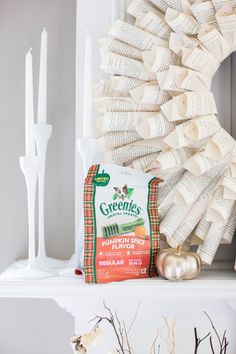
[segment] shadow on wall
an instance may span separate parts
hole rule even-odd
[[[58,306],[53,300],[27,300],[20,299],[16,300],[10,299],[0,299],[0,311],[1,315],[0,328],[0,352],[3,354],[17,353],[18,354],[41,354],[45,353],[67,354],[71,354],[72,350],[69,342],[74,330],[74,325],[72,316],[61,309]]]

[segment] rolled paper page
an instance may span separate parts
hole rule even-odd
[[[165,15],[165,19],[168,24],[173,30],[176,33],[180,33],[193,35],[198,33],[199,27],[199,26],[195,19],[191,16],[175,10],[171,8],[168,8]]]
[[[214,6],[212,2],[213,1],[206,0],[208,1],[201,1],[193,3],[192,7],[191,5],[191,10],[199,25],[208,24],[212,25],[216,27],[215,10]]]
[[[103,97],[95,100],[95,105],[97,112],[101,113],[110,112],[158,112],[159,110],[159,106],[157,105],[143,105],[137,104],[130,98],[117,98],[107,97]]]
[[[205,264],[211,265],[222,239],[224,233],[225,225],[225,224],[212,223],[206,238],[203,244],[199,246],[197,252],[200,257],[201,257],[201,261]]]
[[[199,43],[196,39],[193,38],[183,34],[177,33],[172,32],[170,36],[169,43],[169,49],[171,49],[175,54],[180,55],[182,56],[182,52],[184,48],[192,49],[196,47],[198,47]]]
[[[224,191],[223,195],[224,199],[236,200],[236,178],[231,177],[231,175],[230,171],[226,171],[228,172],[224,175],[222,182],[222,186],[224,187]]]
[[[136,18],[136,22],[135,25],[139,28],[152,34],[164,40],[168,40],[171,32],[171,29],[165,21],[162,15],[155,14],[152,10],[147,13],[143,13]]]
[[[150,0],[154,5],[164,13],[165,13],[167,9],[170,6],[163,0]]]
[[[187,146],[199,149],[206,144],[207,139],[199,140],[192,140],[187,137],[184,132],[186,127],[190,124],[190,121],[187,121],[187,122],[177,125],[173,131],[164,139],[165,143],[172,148],[175,149],[183,147],[187,147]]]
[[[125,76],[115,76],[110,78],[111,84],[114,88],[114,90],[120,92],[124,92],[124,91],[128,92],[132,89],[145,83],[145,81],[138,79],[132,78]]]
[[[155,153],[149,154],[134,160],[133,161],[131,164],[131,167],[137,170],[140,170],[145,172],[146,170],[157,157],[159,155],[159,151],[158,153]]]
[[[175,128],[164,140],[167,145],[173,149],[179,149],[182,147],[186,147],[188,144],[188,140],[184,134],[184,126],[183,128],[181,123],[180,125],[175,127]]]
[[[182,92],[187,90],[190,91],[209,91],[211,84],[211,79],[205,75],[187,68],[179,67],[181,66],[170,65],[168,70],[163,72],[157,73],[157,80],[161,89],[167,91]]]
[[[174,98],[169,101],[163,104],[160,108],[163,113],[170,122],[183,120],[184,119],[182,115],[178,105],[177,104],[176,100]]]
[[[190,10],[190,6],[191,6],[190,2],[186,0],[165,0],[169,7],[174,9],[180,12],[181,12],[192,15],[190,14],[192,14]]]
[[[168,69],[171,64],[177,64],[180,62],[180,58],[168,48],[162,47],[155,47],[153,50],[149,51],[144,51],[143,53],[143,57],[144,67],[149,71],[154,73],[163,71]]]
[[[141,140],[122,147],[106,153],[105,160],[108,163],[112,163],[120,165],[130,162],[130,164],[133,160],[151,153],[153,153],[161,151],[164,146],[164,143],[162,138],[158,138],[154,139],[146,140]]]
[[[222,223],[226,222],[232,213],[232,211],[234,207],[235,201],[233,200],[224,199],[224,188],[221,184],[215,191],[213,196],[207,209],[206,220],[212,222]]]
[[[121,41],[141,50],[150,50],[155,46],[162,46],[167,47],[168,43],[165,41],[155,36],[136,27],[123,21],[119,20],[117,20],[114,24],[109,32],[109,35],[114,37],[120,40]]]
[[[183,48],[182,53],[182,63],[183,65],[201,73],[204,74],[208,75],[208,77],[212,78],[218,69],[220,65],[220,62],[216,60],[214,56],[207,51],[206,49],[196,47],[191,49],[187,48]]]
[[[198,244],[202,244],[206,238],[211,225],[211,222],[207,221],[206,218],[206,214],[204,214],[204,215],[198,224],[194,232],[192,240],[193,244],[198,245]]]
[[[177,85],[179,85],[179,88],[182,89],[192,91],[209,91],[211,87],[211,78],[210,78],[204,74],[188,69],[186,72],[186,76],[181,81],[181,77],[177,78]]]
[[[128,91],[118,92],[120,91],[115,91],[115,87],[114,82],[110,79],[103,79],[105,80],[100,80],[100,82],[94,85],[94,96],[95,98],[108,97],[128,97],[130,96]]]
[[[199,176],[203,175],[203,174],[219,164],[219,162],[220,161],[211,159],[205,156],[204,152],[199,152],[190,158],[184,165],[185,169],[197,176]]]
[[[152,73],[147,71],[145,68],[143,63],[139,61],[110,52],[103,52],[101,56],[102,60],[101,61],[101,67],[105,72],[110,73],[114,75],[122,75],[131,77],[146,81],[153,80],[155,79],[155,75]]]
[[[230,168],[231,170],[231,174],[235,179],[236,177],[236,163],[235,162],[231,162]]]
[[[198,38],[203,47],[207,49],[219,62],[222,62],[231,52],[231,47],[229,43],[224,38],[217,29],[216,30],[213,26],[205,24],[207,25],[202,25],[198,35]]]
[[[153,104],[160,105],[166,102],[170,99],[170,94],[166,91],[161,90],[159,86],[156,84],[157,85],[151,84],[146,84],[148,85],[143,85],[136,88],[130,91],[131,96],[136,103],[145,104]]]
[[[160,72],[157,72],[156,77],[157,75],[157,80],[159,85],[162,90],[177,92],[182,92],[186,91],[182,88],[181,89],[177,83],[178,78],[179,79],[180,75],[181,77],[186,74],[187,69],[185,68],[178,69],[179,67],[174,66],[170,66],[168,70]]]
[[[127,13],[136,18],[140,13],[147,13],[151,11],[156,14],[160,15],[162,13],[159,11],[154,7],[150,5],[150,4],[143,0],[132,0],[132,1],[128,7],[127,9]]]
[[[163,219],[160,225],[160,232],[165,235],[166,239],[169,244],[169,239],[171,239],[176,231],[183,221],[187,214],[189,210],[189,207],[178,206],[173,204]]]
[[[187,92],[183,94],[184,98],[183,102],[179,96],[176,97],[176,101],[184,117],[189,117],[187,118],[195,117],[203,115],[207,115],[216,114],[217,110],[215,101],[214,96],[212,92]]]
[[[197,200],[204,189],[208,185],[211,178],[208,176],[203,175],[203,176],[198,177],[187,171],[184,175],[182,179],[178,184],[176,187],[176,192],[174,200],[174,203],[178,206],[184,207],[188,206],[192,206],[195,201]]]
[[[177,187],[176,188],[176,197],[174,201],[176,204],[185,205],[193,204],[197,199],[200,194],[207,185],[209,180],[211,180],[217,176],[222,177],[224,173],[227,168],[228,162],[223,160],[213,167],[202,176],[196,176],[191,173],[187,171]]]
[[[123,131],[134,131],[137,126],[144,120],[148,118],[153,116],[153,112],[107,112],[102,116],[97,119],[98,126],[98,130],[102,132]]]
[[[111,132],[104,135],[98,138],[98,141],[100,145],[103,149],[114,149],[134,142],[140,140],[140,136],[135,132],[129,132],[125,131],[123,132]]]
[[[231,216],[230,217],[228,221],[226,229],[224,231],[223,238],[222,236],[221,243],[224,244],[231,244],[233,240],[235,234],[236,226],[236,208],[235,206]]]
[[[226,41],[232,46],[232,50],[235,50],[236,38],[236,14],[232,8],[228,6],[223,6],[216,14],[216,19],[219,26],[221,32]]]
[[[118,39],[110,37],[108,37],[100,41],[102,42],[101,43],[100,50],[103,54],[103,52],[110,52],[127,57],[136,60],[143,62],[142,55],[142,51],[118,40]]]
[[[231,161],[230,168],[231,176],[234,178],[236,178],[236,144],[235,142],[234,147],[232,152]]]
[[[184,129],[184,133],[189,139],[194,140],[201,140],[213,135],[214,134],[221,129],[220,123],[215,115],[209,115],[201,117],[192,120],[191,121],[188,126]]]
[[[189,211],[185,218],[176,231],[172,237],[168,239],[168,243],[169,243],[171,247],[176,248],[184,243],[192,233],[195,228],[203,216],[206,210],[208,204],[208,200],[216,186],[219,181],[219,177],[217,176],[211,181],[210,181],[192,207]]]
[[[166,215],[166,214],[172,205],[175,192],[174,189],[176,185],[182,177],[184,172],[182,169],[178,174],[177,178],[175,177],[171,180],[167,182],[166,180],[162,182],[161,189],[160,187],[159,194],[159,206],[161,206],[161,208],[159,211],[159,217],[161,214],[162,218]]]
[[[196,150],[192,148],[185,147],[185,148],[176,149],[168,151],[158,156],[156,160],[152,163],[151,167],[154,168],[159,168],[162,170],[167,170],[171,168],[174,168],[183,166],[184,164]]]
[[[161,104],[161,109],[169,121],[177,121],[177,120],[193,118],[198,116],[216,114],[217,110],[214,97],[211,92],[186,92],[182,94],[174,97],[173,99],[162,105]]]
[[[236,6],[236,0],[214,0],[212,1],[215,8],[216,12],[222,8],[224,6],[229,6],[233,8],[235,8]]]
[[[185,251],[190,251],[190,249],[192,245],[192,235],[190,235],[187,239],[182,245],[182,250]]]
[[[160,176],[159,179],[160,177],[163,181],[162,183],[162,187],[169,183],[173,183],[175,184],[179,181],[180,181],[183,176],[184,172],[185,172],[183,168],[179,167],[171,169],[167,170],[153,169],[148,170],[149,173],[154,175],[155,176]]]
[[[236,200],[236,193],[234,192],[229,188],[225,186],[224,187],[224,193],[223,195],[224,199],[229,199]]]
[[[207,143],[205,149],[205,156],[216,160],[223,159],[231,150],[232,152],[235,142],[235,141],[231,135],[226,132],[222,127],[221,130],[214,135]]]
[[[162,221],[171,207],[173,203],[174,193],[175,193],[174,189],[175,185],[176,184],[170,183],[168,184],[166,184],[163,188],[162,186],[160,190],[159,201],[159,207],[158,214]]]
[[[144,139],[151,139],[157,137],[165,136],[171,132],[174,129],[175,125],[167,120],[163,115],[162,113],[155,113],[157,114],[153,115],[147,119],[141,121],[136,127],[136,132]]]
[[[202,262],[211,265],[214,258],[216,254],[218,248],[222,240],[225,236],[226,234],[229,239],[233,238],[232,233],[234,234],[236,223],[236,218],[234,217],[235,218],[230,218],[227,222],[220,224],[216,222],[211,224],[209,231],[206,238],[204,242],[201,246],[199,246],[197,253],[200,255]]]

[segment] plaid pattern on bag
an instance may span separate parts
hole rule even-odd
[[[92,183],[99,169],[99,165],[94,165],[89,168],[88,174],[85,180],[84,189],[84,230],[85,234],[84,243],[85,241],[84,248],[84,263],[85,281],[88,283],[92,283],[96,282],[95,256],[96,244],[96,224],[95,220],[94,199],[96,186]]]
[[[158,212],[158,197],[159,183],[163,181],[162,180],[157,178],[153,178],[149,183],[149,188],[148,207],[148,211],[150,223],[151,237],[151,245],[152,245],[151,249],[149,274],[150,278],[158,275],[157,270],[155,264],[155,259],[158,252],[160,248],[160,226]]]

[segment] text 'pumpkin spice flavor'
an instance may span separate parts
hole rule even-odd
[[[113,165],[94,165],[89,169],[88,174],[85,180],[84,193],[84,267],[85,279],[87,283],[105,283],[109,282],[151,277],[157,275],[155,263],[155,259],[158,252],[160,239],[159,230],[158,207],[158,190],[161,180],[151,175],[136,171],[132,169]]]

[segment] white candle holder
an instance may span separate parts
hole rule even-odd
[[[46,158],[48,142],[51,136],[52,132],[52,126],[47,124],[42,123],[34,124],[35,141],[36,143],[37,153],[40,160],[40,168],[38,174],[38,200],[39,204],[38,211],[39,215],[38,224],[38,254],[36,260],[39,267],[43,269],[52,269],[61,268],[65,266],[67,262],[62,260],[52,258],[46,256],[45,237],[45,232],[44,209],[44,205],[45,183],[45,174]]]
[[[35,210],[36,188],[38,176],[41,165],[40,159],[36,156],[21,156],[20,159],[20,166],[25,178],[27,190],[28,216],[29,249],[28,250],[28,260],[23,262],[20,267],[15,267],[11,268],[2,274],[0,278],[9,279],[42,279],[51,277],[56,275],[55,273],[50,271],[44,270],[39,268],[36,261],[35,252]],[[22,265],[25,264],[25,266]]]

